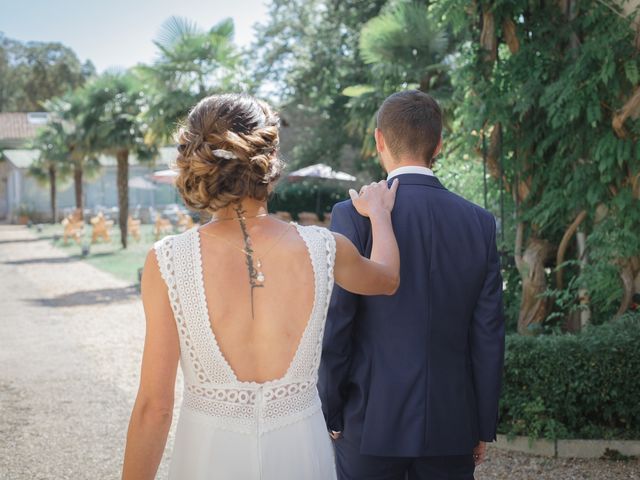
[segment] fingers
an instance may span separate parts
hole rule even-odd
[[[475,465],[479,465],[484,462],[485,458],[486,450],[485,445],[482,441],[474,448],[473,453],[473,458]]]
[[[351,199],[353,201],[358,199],[360,195],[359,194],[355,189],[351,188],[348,192]]]

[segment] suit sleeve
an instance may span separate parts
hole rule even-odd
[[[346,398],[349,372],[351,364],[352,340],[353,325],[358,304],[358,295],[352,294],[335,284],[328,311],[323,342],[322,357],[319,373],[318,388],[327,425],[330,430],[343,431],[343,409]],[[350,239],[362,254],[362,249],[360,244],[357,230],[349,211],[350,204],[336,204],[332,212],[330,229],[343,235]]]
[[[498,405],[502,381],[502,375],[504,360],[504,350],[505,332],[503,308],[503,288],[500,264],[496,243],[496,224],[493,218],[487,260],[487,270],[484,282],[475,308],[470,330],[470,348],[478,417],[479,421],[479,433],[481,441],[490,442],[495,440],[498,420]]]

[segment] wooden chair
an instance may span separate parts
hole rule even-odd
[[[61,223],[64,229],[63,232],[63,240],[64,244],[67,244],[68,239],[72,238],[79,244],[82,236],[84,232],[84,223],[81,216],[81,212],[79,216],[78,214],[79,210],[76,210],[75,212],[69,215],[62,220]]]
[[[319,225],[320,223],[319,219],[316,213],[308,212],[300,212],[298,215],[299,222],[297,222],[301,225]]]
[[[102,238],[104,242],[111,242],[110,229],[114,224],[113,220],[107,220],[102,212],[100,212],[94,217],[90,221],[93,227],[92,232],[91,244],[96,243],[99,238]]]
[[[128,232],[135,240],[139,242],[141,237],[140,230],[141,220],[135,219],[131,216],[128,217],[127,228]]]
[[[179,232],[183,232],[190,229],[191,228],[195,225],[192,218],[189,214],[185,214],[181,212],[178,212],[178,219],[177,223]]]
[[[162,234],[169,234],[173,232],[173,226],[169,219],[162,218],[158,215],[155,222],[153,231],[155,236],[156,240],[158,240]]]

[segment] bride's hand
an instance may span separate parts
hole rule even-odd
[[[358,193],[353,189],[349,189],[349,194],[352,200],[354,206],[359,213],[364,216],[369,217],[378,213],[391,213],[395,202],[396,192],[399,184],[397,177],[393,182],[390,189],[386,180],[369,184],[371,185],[363,186]]]

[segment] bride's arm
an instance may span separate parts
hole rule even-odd
[[[349,239],[338,233],[334,233],[336,240],[335,280],[338,285],[351,292],[363,295],[391,295],[395,293],[400,284],[400,259],[399,252],[391,221],[391,212],[393,208],[398,182],[397,178],[389,189],[385,180],[365,187],[358,196],[354,191],[350,192],[354,206],[360,214],[369,217],[371,222],[373,243],[370,259],[363,257]]]
[[[153,248],[146,257],[141,284],[142,298],[146,320],[146,332],[139,389],[129,423],[122,476],[123,480],[137,480],[154,479],[163,454],[172,419],[176,373],[179,359],[179,339],[165,284],[161,277]]]

